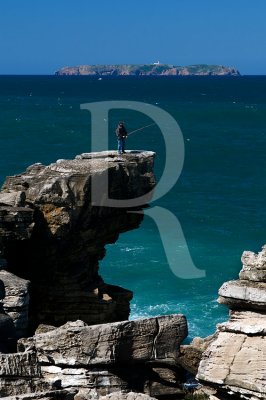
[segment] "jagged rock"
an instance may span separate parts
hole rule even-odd
[[[241,260],[243,264],[242,270],[241,270],[239,275],[240,279],[245,280],[262,282],[266,282],[266,246],[263,246],[262,251],[257,254],[253,253],[254,252],[245,251],[242,256]]]
[[[104,283],[98,273],[99,261],[104,257],[106,244],[116,241],[120,233],[138,227],[143,218],[141,213],[128,213],[128,207],[104,207],[108,190],[109,198],[123,200],[144,196],[143,204],[150,199],[155,183],[153,168],[154,152],[128,152],[118,159],[117,152],[106,151],[99,153],[85,153],[72,160],[60,160],[48,166],[36,164],[28,168],[25,173],[6,179],[0,195],[14,199],[23,192],[25,196],[25,207],[13,207],[10,200],[10,206],[0,207],[0,246],[1,256],[7,260],[7,267],[9,271],[31,282],[31,303],[29,319],[31,335],[40,323],[48,325],[60,326],[70,320],[81,319],[90,324],[117,321],[127,319],[129,314],[129,303],[132,297],[131,291]],[[91,194],[92,184],[98,188],[99,202],[95,206],[91,202]],[[108,188],[102,186],[107,178],[109,183]],[[22,269],[20,260],[27,260]]]
[[[57,328],[51,325],[40,324],[37,328],[35,332],[35,336],[37,334],[46,333],[52,330],[56,329]]]
[[[24,207],[25,205],[26,196],[24,191],[19,191],[17,192],[14,191],[10,192],[1,192],[0,195],[0,205],[2,206],[6,206],[6,205],[14,207]]]
[[[6,313],[12,318],[16,332],[15,335],[18,338],[26,335],[28,327],[28,318],[29,296],[29,281],[20,278],[9,272],[4,270],[0,270],[0,280],[4,283],[5,291],[5,296],[3,300],[3,308]]]
[[[220,332],[216,340],[213,342],[205,353],[200,365],[198,375],[198,379],[202,380],[205,382],[222,386],[225,390],[229,389],[233,393],[241,395],[245,398],[254,398],[265,399],[266,391],[265,369],[266,363],[266,348],[263,344],[263,336],[248,336],[244,334],[229,332]]]
[[[26,352],[28,353],[0,354],[0,398],[7,396],[17,395],[39,391],[46,391],[52,388],[50,385],[42,379],[40,366],[36,357],[36,353],[32,352]]]
[[[262,251],[257,254],[247,251],[243,252],[241,259],[243,266],[239,275],[240,280],[225,282],[219,290],[219,296],[218,302],[228,305],[232,309],[236,309],[240,308],[248,310],[266,310],[266,246],[263,246]]]
[[[197,337],[195,337],[192,342],[188,345],[180,345],[180,354],[177,361],[184,369],[194,375],[196,375],[198,370],[199,365],[202,357],[203,352],[207,349],[210,344],[213,339],[214,341],[214,334],[204,339]]]
[[[259,277],[259,272],[264,270],[266,257],[265,252],[266,247],[264,246],[261,252],[257,255],[251,252],[244,252],[242,257],[243,267],[240,273],[240,280],[227,282],[223,285],[219,291],[219,302],[226,304],[232,309],[229,321],[218,325],[218,330],[215,338],[205,352],[199,366],[197,378],[204,383],[219,389],[222,394],[217,395],[217,399],[222,399],[224,394],[225,399],[227,394],[233,394],[238,398],[257,400],[266,398],[266,381],[265,377],[266,365],[266,343],[265,339],[266,333],[266,297],[265,292],[266,284],[262,276],[262,282],[258,281]]]
[[[20,376],[21,377],[40,377],[40,367],[37,361],[36,353],[28,351],[24,353],[4,354],[0,354],[0,377],[7,377],[12,378]]]
[[[5,291],[5,286],[2,280],[0,280],[0,352],[7,352],[11,350],[10,346],[10,342],[14,339],[16,335],[14,323],[11,317],[5,313],[2,301],[5,297],[6,292]]]
[[[22,399],[77,399],[81,396],[119,396],[126,399],[137,398],[139,392],[157,397],[175,396],[182,393],[181,381],[183,373],[177,363],[180,343],[187,336],[187,324],[184,315],[174,315],[135,321],[113,322],[128,318],[131,292],[113,285],[106,285],[98,274],[98,262],[104,255],[104,245],[116,241],[119,233],[137,227],[143,218],[140,211],[151,196],[155,182],[153,172],[154,152],[129,152],[118,158],[115,151],[91,154],[84,153],[73,160],[59,160],[47,167],[37,164],[30,166],[24,174],[7,178],[2,191],[2,204],[6,205],[0,208],[0,246],[1,256],[10,272],[1,269],[0,276],[5,288],[0,286],[0,295],[3,299],[3,308],[14,320],[18,337],[26,333],[28,310],[31,330],[38,326],[35,336],[18,340],[18,353],[0,355],[0,396],[15,396]],[[113,207],[107,207],[105,201],[107,194],[103,185],[107,177],[109,181],[108,194],[110,198],[120,200],[142,197],[143,204]],[[98,205],[91,202],[91,191],[93,184],[97,186],[101,201]],[[24,207],[17,207],[19,197]],[[98,322],[112,322],[108,324],[94,324]],[[67,322],[78,318],[83,321]],[[123,390],[124,394],[112,394]],[[21,262],[27,260],[21,269]]]
[[[33,218],[33,210],[29,208],[23,207],[16,207],[0,206],[0,235],[1,239],[0,243],[3,242],[17,240],[26,240],[31,236],[34,225]],[[2,246],[3,249],[3,243]]]
[[[98,325],[88,326],[83,321],[69,322],[61,327],[42,333],[37,333],[31,338],[23,338],[18,341],[18,349],[19,353],[6,355],[3,359],[2,376],[0,368],[0,383],[2,387],[2,394],[20,394],[26,390],[25,386],[29,380],[35,391],[58,389],[59,390],[79,390],[79,395],[92,395],[93,391],[99,396],[123,390],[127,391],[141,392],[156,397],[179,394],[183,393],[181,383],[183,374],[176,362],[179,352],[180,344],[187,334],[187,325],[185,317],[179,314],[132,321],[127,321]],[[20,384],[17,388],[15,383],[12,393],[9,384],[15,374]],[[31,357],[33,362],[28,362]],[[41,385],[38,384],[37,376]]]

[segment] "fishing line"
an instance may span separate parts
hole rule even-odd
[[[147,125],[132,131],[130,133],[129,132],[127,136],[129,136],[134,133],[138,131],[142,130],[151,126],[156,125],[156,123],[152,123],[152,124]]]

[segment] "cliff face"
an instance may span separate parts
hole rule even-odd
[[[140,196],[150,191],[154,186],[153,164],[154,152],[127,153],[119,160],[114,152],[105,152],[96,154],[84,154],[73,160],[60,160],[48,166],[36,164],[28,168],[25,173],[7,178],[0,193],[0,205],[1,261],[3,268],[8,269],[8,273],[0,272],[0,276],[9,292],[10,273],[17,275],[25,284],[21,282],[21,292],[30,283],[30,303],[26,295],[16,305],[4,298],[4,309],[8,312],[22,313],[24,317],[16,317],[17,336],[25,335],[29,325],[31,333],[41,322],[58,326],[69,321],[80,319],[89,324],[123,320],[129,317],[129,302],[133,295],[130,291],[104,283],[98,272],[98,264],[105,254],[105,245],[116,241],[120,232],[138,227],[143,217],[142,214],[128,213],[127,209],[93,206],[90,200],[92,176],[96,185],[102,191],[101,178],[108,173],[109,183],[109,198],[124,199]],[[29,312],[29,324],[26,317]],[[103,198],[108,194],[101,193]]]
[[[55,75],[80,75],[103,76],[187,76],[192,75],[213,76],[239,76],[240,74],[236,68],[217,65],[209,65],[201,64],[182,67],[183,66],[175,66],[167,64],[130,64],[128,65],[124,64],[122,65],[83,65],[71,67],[64,67],[55,72]]]
[[[224,399],[224,394],[228,393],[233,394],[239,398],[256,400],[266,398],[266,381],[265,377],[266,363],[266,269],[266,245],[260,253],[244,252],[242,256],[243,267],[239,275],[240,279],[235,281],[230,281],[223,284],[219,291],[219,302],[228,305],[231,311],[229,321],[218,325],[216,336],[204,354],[198,370],[198,378],[204,383],[212,386],[220,391],[220,395],[217,395],[217,399]]]
[[[179,346],[187,334],[187,324],[185,316],[179,314],[135,321],[127,321],[132,293],[128,290],[106,284],[98,274],[98,262],[104,255],[104,245],[116,241],[120,232],[138,227],[143,217],[140,206],[137,213],[128,212],[127,207],[111,208],[103,205],[108,193],[103,190],[103,178],[109,176],[109,198],[122,200],[139,197],[153,190],[155,183],[153,172],[154,153],[133,151],[118,157],[115,152],[83,154],[72,160],[60,160],[48,166],[35,164],[19,175],[7,178],[0,193],[0,227],[1,231],[0,288],[0,397],[27,399],[104,400],[150,400],[149,395],[161,398],[183,394],[184,371],[178,366]],[[101,205],[93,205],[91,197],[92,184],[100,191]],[[152,191],[146,198],[150,198]]]

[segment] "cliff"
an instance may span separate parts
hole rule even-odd
[[[266,349],[265,345],[266,323],[266,245],[260,253],[244,252],[242,256],[243,267],[237,280],[224,283],[219,291],[219,302],[230,307],[230,320],[218,325],[215,335],[204,340],[195,337],[191,345],[181,345],[188,332],[185,315],[179,314],[129,321],[129,304],[132,294],[129,290],[106,284],[99,274],[99,261],[105,254],[105,245],[116,241],[120,233],[138,227],[142,220],[141,210],[145,205],[139,206],[136,213],[129,207],[106,207],[105,197],[124,200],[147,194],[146,201],[150,199],[155,183],[153,171],[154,152],[129,152],[120,157],[114,152],[85,153],[72,160],[60,160],[48,166],[34,164],[21,174],[7,178],[0,193],[0,397],[12,399],[113,400],[149,400],[151,396],[157,399],[176,399],[184,395],[186,376],[186,370],[195,375],[204,386],[200,392],[213,391],[209,399],[224,400],[233,399],[261,400],[266,398]],[[93,183],[101,196],[101,204],[93,204],[91,196]],[[108,194],[104,189],[103,182],[107,176],[109,181]]]
[[[245,251],[242,256],[243,267],[239,275],[240,279],[224,283],[219,291],[219,302],[226,305],[230,308],[230,320],[218,325],[216,335],[204,353],[198,369],[198,378],[203,383],[211,386],[218,390],[216,399],[224,399],[227,394],[234,395],[236,399],[248,399],[257,400],[266,398],[266,381],[265,377],[266,363],[266,346],[265,342],[266,330],[266,245],[259,254]]]
[[[240,74],[238,70],[233,67],[229,67],[218,65],[211,65],[203,64],[187,66],[177,66],[166,64],[124,64],[120,65],[83,65],[71,67],[64,67],[55,72],[55,75],[80,75],[103,76],[188,76],[192,75],[209,76],[239,76]]]
[[[177,364],[180,344],[187,335],[187,324],[185,316],[179,314],[133,321],[127,321],[132,293],[128,290],[109,285],[103,281],[98,272],[98,263],[105,253],[104,246],[116,240],[121,232],[138,227],[143,217],[138,206],[138,213],[132,213],[132,208],[105,207],[106,192],[102,183],[107,176],[109,182],[108,193],[110,198],[123,200],[142,196],[151,191],[146,197],[148,202],[155,184],[153,172],[154,152],[131,151],[118,158],[116,152],[107,151],[100,153],[85,153],[72,160],[60,160],[48,166],[34,164],[21,174],[7,178],[0,194],[0,396],[16,399],[56,399],[77,400],[96,399],[125,400],[150,399],[149,395],[159,398],[183,393],[184,372]],[[93,185],[101,195],[101,205],[93,205],[91,195]]]
[[[120,208],[93,206],[90,199],[92,179],[103,200],[107,196],[101,182],[106,176],[109,181],[109,197],[115,199],[125,199],[138,197],[152,190],[155,184],[153,169],[154,152],[127,152],[120,160],[114,151],[82,155],[73,160],[60,160],[48,166],[37,164],[30,166],[24,173],[7,178],[0,193],[0,263],[11,273],[16,275],[25,282],[30,282],[30,304],[26,296],[15,305],[4,299],[4,307],[7,312],[21,312],[23,317],[16,316],[16,324],[18,336],[31,332],[41,323],[57,326],[80,319],[89,324],[116,321],[127,319],[129,314],[129,304],[132,294],[129,290],[106,284],[98,273],[99,261],[105,256],[105,245],[116,241],[120,233],[138,227],[143,217],[141,213],[128,213],[126,208]],[[1,279],[5,282],[7,278],[0,270]],[[28,309],[28,322],[25,318]]]

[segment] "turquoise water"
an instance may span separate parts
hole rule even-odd
[[[227,318],[228,310],[216,302],[218,288],[224,281],[236,278],[241,267],[240,256],[244,250],[258,251],[266,240],[266,215],[265,200],[266,196],[265,165],[266,133],[266,77],[215,78],[211,77],[157,78],[107,78],[34,76],[1,76],[0,81],[0,182],[4,181],[5,176],[21,172],[30,164],[36,162],[49,163],[57,159],[73,157],[77,154],[90,150],[90,113],[80,110],[80,104],[93,101],[112,100],[132,100],[150,103],[162,108],[170,113],[180,125],[185,140],[185,161],[181,176],[172,190],[154,204],[172,211],[180,223],[193,261],[197,268],[206,270],[206,278],[186,280],[176,277],[169,269],[159,233],[153,220],[147,216],[138,230],[121,234],[117,243],[107,246],[107,254],[100,267],[100,272],[106,281],[131,289],[134,293],[131,318],[180,312],[185,313],[189,322],[190,337],[197,335],[205,336],[213,332],[216,324]],[[162,172],[165,160],[164,142],[160,130],[156,127],[150,127],[131,136],[127,143],[127,148],[154,150],[157,154],[155,168],[158,180]],[[124,119],[130,131],[151,122],[147,116],[131,111],[117,110],[109,113],[110,142],[109,148],[115,148],[116,142],[113,131],[118,119]],[[169,233],[167,240],[174,249],[183,245]],[[180,262],[177,256],[176,263]]]

